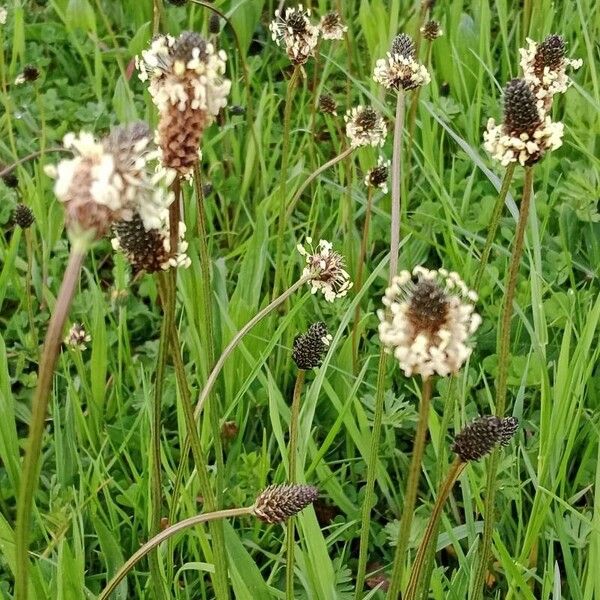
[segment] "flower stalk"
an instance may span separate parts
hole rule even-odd
[[[54,310],[51,317],[40,362],[37,385],[32,401],[32,410],[28,437],[22,469],[17,509],[17,515],[15,531],[15,599],[20,600],[27,600],[28,594],[29,544],[32,512],[39,475],[39,463],[48,404],[52,390],[53,375],[62,341],[64,328],[79,279],[80,274],[90,241],[86,236],[74,238]]]
[[[429,412],[433,386],[433,378],[429,377],[423,380],[417,427],[414,441],[408,478],[402,506],[402,515],[399,527],[399,535],[394,560],[392,573],[387,598],[391,600],[399,597],[410,535],[416,500],[421,466],[426,440]]]
[[[498,375],[496,387],[496,398],[495,413],[499,418],[504,415],[506,403],[508,371],[510,356],[510,327],[519,269],[522,257],[525,233],[533,194],[533,167],[526,167],[523,192],[513,247],[510,260],[500,326],[498,357]],[[473,588],[476,598],[482,598],[486,574],[491,551],[491,546],[494,523],[495,498],[497,489],[497,471],[499,464],[499,451],[494,451],[489,460],[484,508],[484,528],[478,563]]]
[[[298,432],[300,405],[301,397],[305,379],[305,370],[299,370],[295,381],[291,411],[288,454],[288,478],[291,483],[295,483],[297,479],[297,458]],[[295,536],[295,525],[293,517],[287,521],[287,533],[286,537],[287,541],[286,576],[286,596],[287,600],[294,600],[294,558]]]

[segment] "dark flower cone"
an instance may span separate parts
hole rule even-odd
[[[302,370],[309,370],[320,366],[322,360],[328,349],[328,345],[322,341],[328,334],[327,328],[323,322],[317,322],[309,327],[308,331],[304,334],[297,336],[294,341],[292,357],[298,368]]]
[[[532,137],[537,128],[541,125],[541,121],[536,99],[529,85],[523,79],[513,79],[506,86],[504,92],[504,127],[507,133],[518,138],[521,134],[525,133]]]
[[[399,55],[404,57],[408,59],[415,59],[415,45],[411,38],[407,34],[401,33],[395,37],[392,43],[391,50],[392,56]]]
[[[294,484],[282,484],[280,485],[272,485],[266,488],[257,498],[254,507],[254,513],[256,517],[268,523],[282,523],[299,512],[312,503],[318,498],[318,489],[310,485]]]

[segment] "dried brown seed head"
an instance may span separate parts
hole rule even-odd
[[[268,523],[282,523],[302,510],[316,500],[318,496],[318,490],[313,486],[301,484],[282,484],[278,485],[271,485],[259,494],[253,507],[253,511],[256,517]]]

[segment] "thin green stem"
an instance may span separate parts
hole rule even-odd
[[[510,327],[513,310],[513,305],[523,250],[525,234],[533,193],[533,167],[525,167],[524,186],[516,232],[510,260],[500,325],[498,356],[498,373],[496,389],[495,415],[503,418],[506,404],[508,371],[510,359]],[[479,554],[479,560],[475,577],[473,590],[475,599],[482,598],[486,574],[491,551],[492,538],[495,520],[495,498],[497,487],[497,471],[499,464],[499,450],[495,450],[491,455],[488,466],[488,472],[484,508],[484,529]]]
[[[165,529],[142,545],[123,565],[98,596],[98,600],[107,600],[116,589],[121,582],[139,561],[155,549],[162,543],[166,541],[175,535],[205,522],[213,522],[217,520],[242,516],[252,515],[254,507],[243,507],[200,514],[181,521]]]
[[[305,179],[288,204],[284,219],[288,220],[291,216],[296,205],[302,194],[311,183],[322,173],[331,167],[348,157],[356,149],[352,147],[348,147],[339,154],[319,167]]]
[[[163,289],[167,292],[162,303],[163,312],[155,377],[154,391],[151,409],[151,438],[150,442],[151,454],[150,489],[150,535],[156,535],[161,529],[161,524],[163,505],[161,457],[161,412],[166,368],[169,344],[169,333],[174,322],[175,304],[174,296],[175,292],[173,279],[169,273],[165,274],[161,273],[160,276],[163,280]],[[158,599],[166,600],[167,596],[165,582],[160,569],[160,562],[157,552],[152,552],[149,558],[150,574],[155,594]],[[178,202],[177,196],[174,202]]]
[[[276,265],[274,282],[273,287],[273,298],[277,297],[280,283],[283,288],[285,280],[283,272],[283,266],[284,239],[286,219],[287,188],[289,153],[289,145],[293,92],[301,72],[301,66],[295,66],[291,77],[288,82],[285,101],[282,146],[282,155],[279,188],[279,212],[277,236],[276,259]]]
[[[516,163],[510,163],[505,172],[502,182],[500,191],[493,210],[492,216],[483,250],[480,258],[479,265],[475,279],[474,290],[478,292],[488,263],[493,243],[499,224],[501,216],[503,212],[505,202],[514,174]]]
[[[406,489],[402,506],[402,515],[399,526],[399,533],[389,590],[386,598],[396,600],[400,595],[402,580],[416,501],[421,465],[425,446],[431,397],[433,388],[433,378],[429,377],[423,381],[418,420]]]
[[[184,363],[181,354],[181,347],[176,325],[173,321],[169,335],[171,351],[176,376],[177,384],[181,399],[181,406],[183,411],[187,435],[191,447],[194,463],[198,477],[201,493],[204,499],[205,508],[210,511],[215,510],[216,506],[216,499],[211,487],[205,456],[202,450],[201,442],[193,414],[193,405],[185,371]],[[227,578],[227,559],[225,548],[224,534],[222,524],[217,522],[209,524],[213,545],[213,552],[214,574],[212,578],[216,598],[229,598],[229,590]],[[163,289],[166,287],[163,282]]]
[[[194,410],[194,418],[197,419],[201,413],[205,403],[211,392],[224,366],[227,359],[237,347],[244,337],[255,325],[279,306],[296,291],[310,280],[310,276],[305,276],[300,279],[273,301],[259,312],[239,330],[223,351],[210,373],[200,394]],[[173,507],[175,507],[180,494],[184,476],[185,466],[190,449],[190,441],[187,435],[182,449],[173,494]]]
[[[361,289],[368,243],[373,199],[373,186],[367,187],[367,202],[365,212],[365,217],[362,234],[360,251],[356,276],[354,286],[357,294]],[[361,310],[360,303],[357,303],[355,310],[352,333],[352,341],[353,371],[356,372],[358,364],[358,347],[359,343],[358,326],[361,314]]]
[[[455,483],[467,464],[457,457],[452,464],[445,480],[440,487],[428,524],[420,544],[413,564],[409,581],[404,600],[415,600],[417,593],[421,584],[421,580],[424,572],[425,558],[429,553],[429,548],[432,542],[435,542],[438,530],[443,507]],[[428,581],[423,581],[424,590],[428,590]]]
[[[400,238],[401,185],[402,181],[401,162],[402,164],[402,149],[403,131],[405,107],[405,94],[403,90],[398,90],[394,131],[392,162],[392,180],[391,184],[392,188],[391,193],[392,197],[391,216],[390,266],[390,279],[396,275],[398,267]]]
[[[52,390],[53,376],[62,340],[63,330],[76,289],[84,259],[89,245],[89,240],[76,239],[72,245],[68,262],[48,328],[39,367],[37,385],[32,401],[29,431],[21,475],[15,532],[15,600],[28,600],[29,544],[32,512],[39,475],[39,465],[48,404]]]
[[[376,477],[383,412],[386,383],[387,360],[388,356],[382,348],[380,353],[376,389],[375,405],[371,435],[371,442],[367,466],[367,473],[361,519],[361,530],[358,565],[356,579],[355,600],[361,600],[366,573],[370,529],[371,511],[374,501],[374,489]]]
[[[290,483],[296,483],[297,479],[297,455],[299,418],[301,397],[305,379],[305,370],[299,370],[296,379],[293,395],[290,420],[288,458],[288,478]],[[286,586],[286,596],[287,600],[294,600],[294,557],[295,535],[295,517],[290,517],[287,522],[287,537]]]

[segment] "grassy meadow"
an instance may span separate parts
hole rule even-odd
[[[206,5],[162,0],[4,0],[7,22],[0,25],[0,413],[0,599],[95,600],[126,560],[157,532],[211,508],[250,507],[267,485],[295,481],[317,487],[319,498],[285,525],[263,523],[251,514],[184,529],[134,565],[110,598],[191,600],[348,599],[397,597],[434,599],[589,600],[600,598],[600,69],[600,14],[594,0],[552,1],[305,0],[314,22],[336,9],[348,28],[340,40],[322,39],[302,68],[296,68],[268,31],[278,0],[217,0]],[[156,129],[160,115],[133,62],[157,32],[176,35],[195,30],[227,53],[228,104],[202,134],[195,182],[181,180],[181,220],[185,223],[189,266],[154,274],[134,271],[123,253],[113,250],[110,232],[96,240],[85,256],[60,338],[79,322],[90,337],[86,344],[61,345],[42,414],[39,463],[31,465],[33,510],[22,512],[29,538],[19,548],[17,513],[23,509],[24,463],[35,414],[40,359],[51,316],[61,307],[59,292],[73,239],[45,168],[71,156],[61,147],[65,133],[87,131],[100,138],[116,125],[142,120]],[[398,270],[419,266],[456,272],[479,296],[474,308],[482,318],[467,361],[451,376],[407,376],[393,356],[383,354],[377,330],[396,232],[400,234]],[[565,126],[562,145],[529,168],[516,163],[487,261],[482,256],[506,169],[482,147],[488,117],[502,123],[504,84],[521,74],[519,49],[552,33],[565,37],[567,57],[584,60],[566,93],[557,95],[548,115]],[[479,416],[497,413],[499,379],[507,394],[499,415],[517,417],[520,427],[505,449],[462,466],[426,549],[428,583],[411,596],[409,577],[451,464],[453,436]],[[329,239],[355,286],[332,303],[303,283],[248,330],[226,359],[200,414],[192,454],[188,447],[189,417],[218,358],[247,322],[300,279],[307,264],[296,245]],[[373,70],[399,32],[414,37],[428,18],[438,21],[444,35],[430,42],[422,38],[416,57],[430,71],[431,83],[405,93],[404,124],[394,144],[396,94],[373,81]],[[344,113],[357,105],[372,106],[387,122],[385,145],[358,147],[310,180],[309,176],[349,147]],[[291,357],[296,338],[316,322],[325,323],[331,337],[319,367],[300,372]],[[510,312],[505,305],[518,220],[531,175],[533,190]],[[391,165],[386,190],[364,184],[380,156],[391,162],[395,148],[402,168]],[[416,500],[406,501],[417,432],[425,433],[423,457],[417,463]],[[296,450],[290,470],[290,427],[294,397],[299,408]],[[26,204],[35,219],[29,228],[15,223],[15,206]],[[40,71],[36,80],[14,83],[28,64]],[[509,322],[509,354],[502,359],[503,315]],[[393,574],[396,545],[407,522],[406,542]],[[337,114],[323,109],[322,96],[334,97]],[[391,207],[400,192],[399,229]],[[19,574],[28,581],[28,591],[14,589]],[[430,391],[430,407],[423,418],[419,406]],[[491,556],[485,560],[484,535],[491,536]],[[211,6],[228,18],[210,21]],[[485,509],[492,485],[493,515]]]

